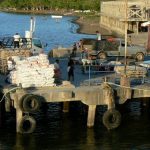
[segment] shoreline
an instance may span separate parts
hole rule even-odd
[[[38,15],[56,15],[69,16],[73,16],[77,18],[73,20],[72,21],[72,22],[79,25],[79,28],[77,29],[77,33],[87,34],[91,34],[96,35],[96,31],[99,31],[103,37],[117,37],[110,30],[106,28],[101,26],[100,23],[100,16],[96,14],[87,14],[89,15],[82,13],[77,13],[72,11],[60,10],[36,10],[32,11],[22,10],[2,10],[2,9],[0,10],[1,12],[12,13],[17,13]],[[146,44],[147,46],[147,32],[142,32],[144,33],[139,33],[138,35],[135,33],[130,34],[132,38],[133,44],[141,45],[145,47]]]
[[[92,19],[84,17],[80,17],[74,22],[77,23],[79,25],[79,29],[77,31],[78,33],[89,34],[96,34],[96,31],[99,31],[102,35],[103,36],[112,36],[112,33],[110,31],[103,27],[100,27],[99,18],[95,17],[94,20],[92,17]]]
[[[77,18],[72,21],[72,22],[79,25],[79,28],[77,29],[77,33],[88,34],[96,34],[96,31],[99,31],[102,35],[103,36],[112,36],[111,32],[105,28],[101,27],[100,26],[100,17],[96,15],[92,14],[94,15],[87,14],[89,15],[86,14],[73,12],[72,11],[60,10],[59,11],[53,10],[42,10],[38,11],[36,10],[32,11],[22,10],[1,10],[1,12],[12,13],[18,13],[27,14],[48,15],[55,15],[70,16],[74,16]]]

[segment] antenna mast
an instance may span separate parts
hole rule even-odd
[[[35,29],[35,17],[31,17],[30,22],[30,33],[31,39],[33,37]]]

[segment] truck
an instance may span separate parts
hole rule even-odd
[[[89,44],[91,43],[92,49],[96,52],[89,54],[91,58],[98,59],[105,59],[109,56],[116,56],[116,57],[120,56],[124,57],[125,55],[125,43],[124,39],[118,38],[114,38],[110,39],[103,39],[99,41],[95,39],[87,40],[91,42]],[[131,43],[127,43],[127,51],[126,56],[129,57],[133,58],[137,61],[143,61],[145,56],[147,55],[147,52],[144,46],[136,45]],[[83,42],[83,47],[84,45],[85,47],[84,43],[88,44],[86,42]],[[86,41],[85,39],[82,41]]]

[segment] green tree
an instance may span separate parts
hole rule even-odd
[[[84,10],[86,9],[99,10],[100,8],[100,0],[3,0],[0,4],[0,6],[5,8],[8,7],[13,7],[18,9],[22,9],[28,7],[28,8],[32,7],[30,8],[44,7],[50,9],[57,9],[55,8],[62,9],[80,9]]]

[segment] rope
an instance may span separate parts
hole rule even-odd
[[[121,85],[110,82],[103,82],[106,83],[120,87],[133,89],[134,90],[139,90],[150,91],[150,89],[143,89],[131,87],[125,86],[121,86]]]
[[[5,93],[0,101],[0,104],[4,99],[4,98],[8,99],[6,95],[10,92],[16,89],[19,89],[21,87],[16,87],[11,89]]]
[[[135,90],[140,90],[144,91],[142,90],[146,91],[150,91],[150,89],[143,89],[131,87],[126,86],[122,86],[118,84],[111,82],[103,82],[105,83],[119,87],[128,88]],[[9,90],[9,91],[5,93],[0,101],[0,103],[5,99],[3,98],[7,98],[8,99],[6,95],[10,92],[16,89],[19,89],[21,87],[16,87]]]

